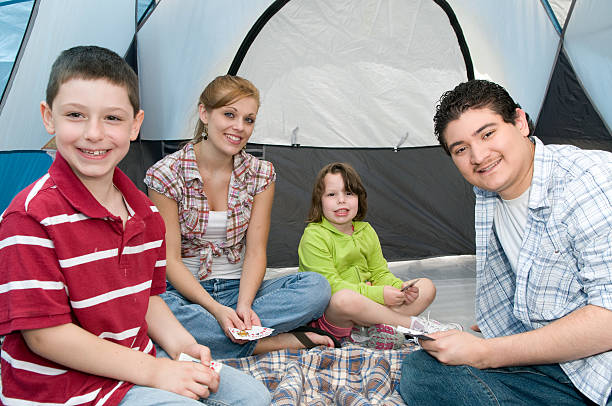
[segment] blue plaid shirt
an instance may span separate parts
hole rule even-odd
[[[528,216],[516,273],[512,269],[494,229],[493,219],[499,197],[497,193],[474,188],[476,196],[475,216],[477,277],[476,316],[483,335],[488,338],[516,334],[540,328],[588,304],[612,310],[612,153],[582,150],[568,145],[545,145],[534,136],[535,145],[534,170],[528,206]],[[590,399],[601,405],[606,403],[612,388],[612,350],[604,353],[559,364],[577,388]]]

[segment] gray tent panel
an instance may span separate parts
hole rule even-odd
[[[450,158],[438,147],[412,148],[395,151],[384,149],[348,149],[300,148],[265,146],[265,159],[272,161],[278,174],[270,235],[268,248],[269,266],[288,266],[297,264],[297,247],[303,230],[310,203],[312,189],[316,175],[323,165],[336,161],[348,162],[355,167],[362,179],[368,194],[368,211],[366,219],[377,230],[386,260],[398,260],[455,254],[474,254],[473,208],[474,196],[471,186],[460,176]]]

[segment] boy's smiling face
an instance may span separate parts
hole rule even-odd
[[[114,169],[128,152],[131,141],[137,138],[144,114],[142,109],[135,115],[125,87],[114,84],[104,79],[87,79],[73,78],[62,84],[50,107],[46,102],[41,102],[41,112],[46,130],[51,134],[54,134],[58,151],[67,162],[75,173],[87,187],[106,182],[112,183]]]

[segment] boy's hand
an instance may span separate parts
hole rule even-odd
[[[219,384],[219,375],[208,366],[189,361],[176,361],[164,358],[158,358],[152,382],[150,386],[179,394],[196,400],[202,398],[207,398],[211,392],[216,392]]]
[[[241,306],[239,303],[236,309],[237,314],[241,319],[245,325],[245,329],[250,329],[254,325],[261,326],[261,322],[258,316],[252,309],[250,306]]]
[[[392,286],[386,285],[383,289],[383,296],[385,305],[390,306],[398,306],[404,304],[406,300],[406,295],[398,289]]]
[[[403,282],[401,291],[404,295],[406,304],[409,304],[413,302],[418,298],[419,294],[419,289],[418,287],[414,285],[418,280],[418,279],[410,281],[404,282]]]
[[[237,328],[241,330],[246,329],[246,325],[236,312],[235,310],[226,306],[220,305],[215,310],[213,314],[226,335],[232,342],[239,344],[243,344],[249,341],[247,340],[239,340],[235,338],[231,333],[229,329],[232,328]]]
[[[210,349],[206,346],[194,343],[183,348],[181,352],[199,360],[205,366],[210,367],[212,359]]]

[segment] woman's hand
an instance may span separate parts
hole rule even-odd
[[[261,322],[257,314],[254,312],[250,306],[242,306],[238,303],[236,310],[237,315],[240,317],[244,324],[246,329],[250,329],[254,325],[261,326]]]
[[[243,344],[247,342],[247,340],[239,340],[235,338],[231,333],[229,329],[232,328],[237,328],[241,330],[246,329],[246,326],[242,319],[235,310],[229,307],[225,306],[219,304],[212,313],[223,330],[228,338],[233,342],[239,344]]]

